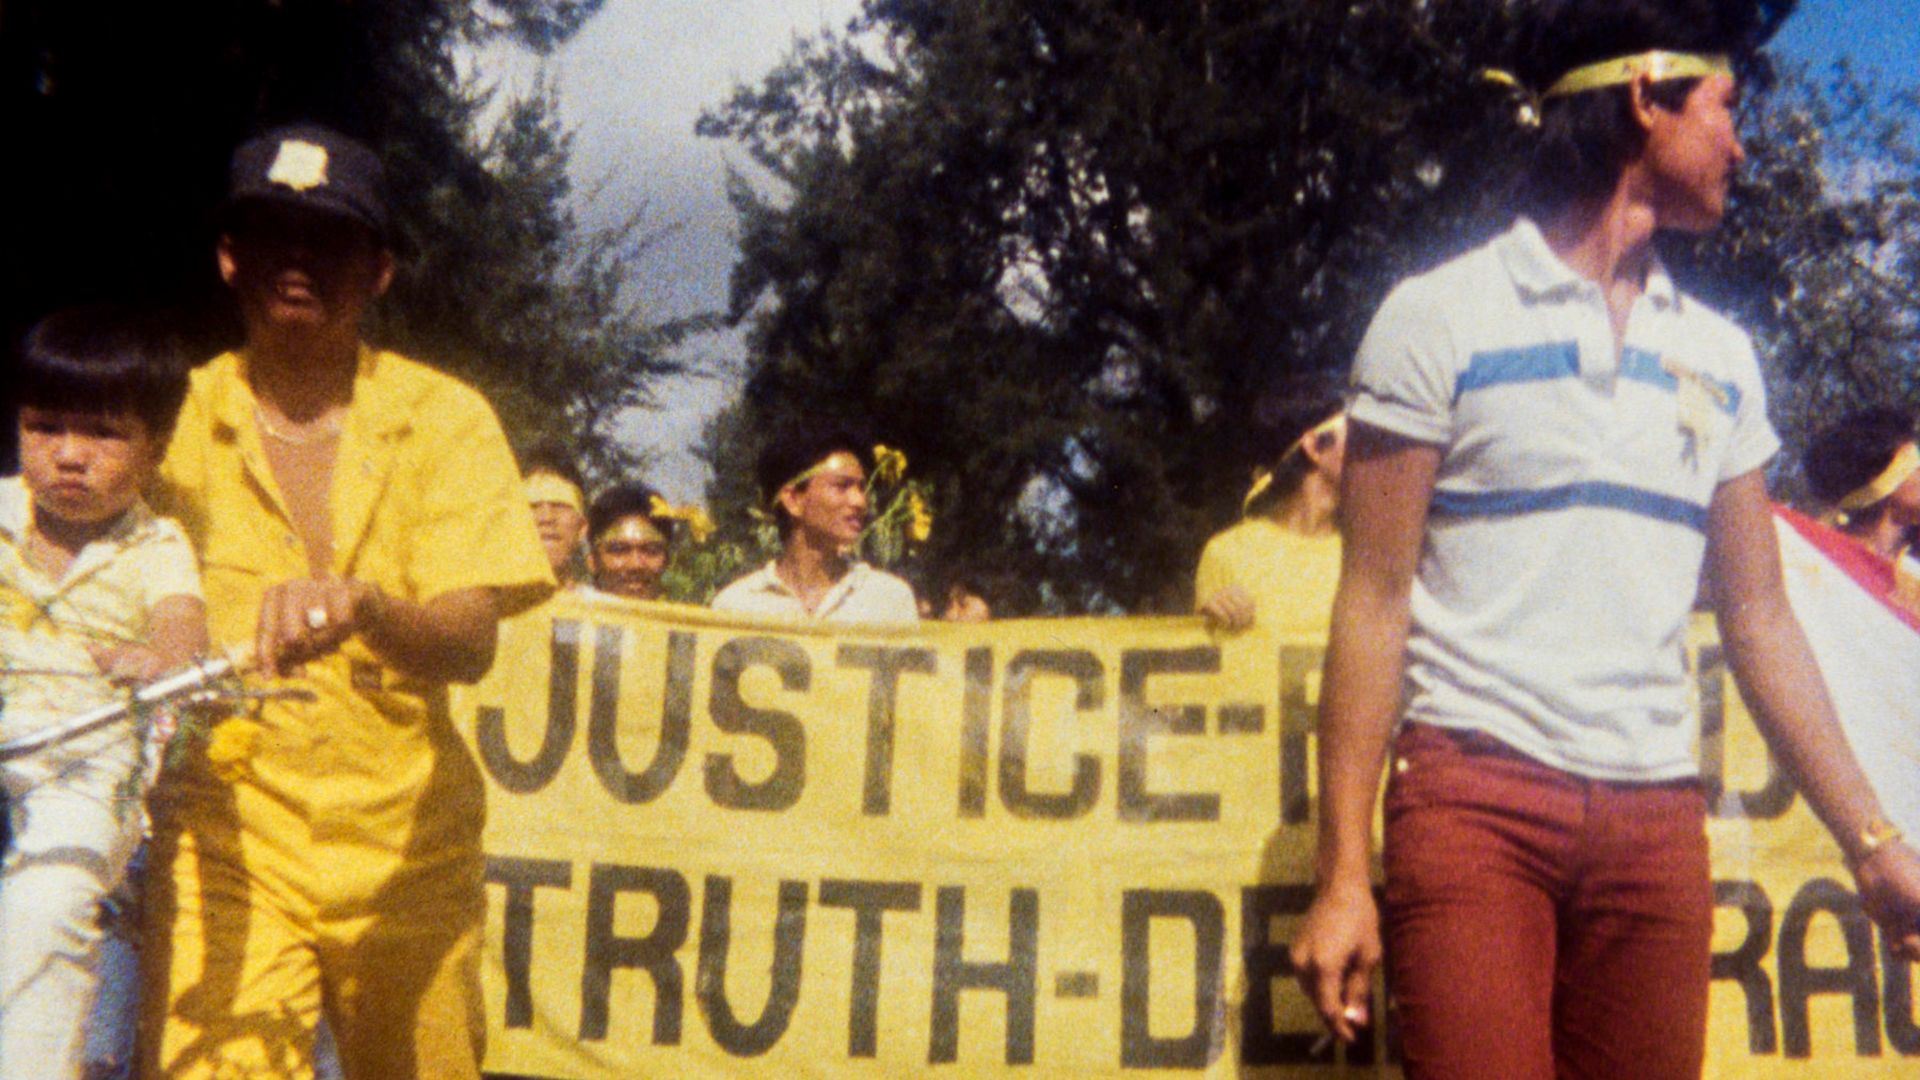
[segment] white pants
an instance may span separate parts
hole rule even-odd
[[[117,885],[140,838],[144,821],[139,785],[128,783],[139,768],[138,749],[129,732],[101,732],[84,746],[59,748],[1,765],[12,841],[0,869],[0,1080],[53,1080],[80,1076],[85,1021],[98,984],[96,954],[101,934],[98,922],[99,902]]]

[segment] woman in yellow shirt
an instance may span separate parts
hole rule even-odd
[[[1211,537],[1202,554],[1195,582],[1196,610],[1216,626],[1232,631],[1248,630],[1259,619],[1282,631],[1326,632],[1340,569],[1341,547],[1336,519],[1346,431],[1344,412],[1335,412],[1290,444],[1271,470],[1261,470],[1244,501],[1244,520]]]

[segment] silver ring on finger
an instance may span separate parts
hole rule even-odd
[[[326,628],[329,622],[329,617],[327,611],[323,606],[315,605],[307,609],[304,615],[305,623],[309,630],[317,632]]]

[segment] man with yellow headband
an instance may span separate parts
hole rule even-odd
[[[868,507],[866,443],[842,429],[806,426],[773,437],[756,462],[756,479],[781,531],[782,551],[774,561],[725,587],[711,602],[714,611],[758,616],[839,623],[917,624],[918,610],[912,588],[903,580],[860,561],[857,550],[866,525]]]
[[[643,483],[613,486],[595,498],[587,514],[590,541],[588,558],[593,585],[584,592],[590,597],[613,597],[649,601],[663,599],[662,578],[669,561],[674,520],[659,512],[668,506],[659,494]]]
[[[1920,539],[1920,452],[1911,415],[1895,408],[1877,407],[1851,414],[1817,433],[1809,445],[1803,468],[1814,497],[1828,508],[1826,519],[1891,568],[1896,568]]]
[[[555,577],[564,590],[582,585],[582,543],[588,532],[584,487],[580,474],[571,457],[558,444],[542,444],[530,450],[522,459],[523,478],[527,501],[532,511],[539,539]]]
[[[1260,470],[1243,501],[1244,519],[1211,538],[1202,553],[1195,580],[1196,610],[1215,626],[1230,631],[1246,630],[1259,618],[1283,632],[1325,634],[1338,577],[1341,547],[1336,518],[1346,428],[1344,413],[1316,411],[1323,419],[1291,441],[1270,468]]]
[[[1920,956],[1920,858],[1886,819],[1847,743],[1786,596],[1763,474],[1776,449],[1754,351],[1742,331],[1676,287],[1653,248],[1657,231],[1706,232],[1720,221],[1741,151],[1732,110],[1738,93],[1728,54],[1755,48],[1759,16],[1703,0],[1548,4],[1513,82],[1542,89],[1516,221],[1492,241],[1397,285],[1373,319],[1354,363],[1341,513],[1346,544],[1321,699],[1315,898],[1291,947],[1294,966],[1318,1013],[1340,1039],[1355,1040],[1373,1017],[1370,978],[1385,951],[1408,1079],[1557,1076],[1697,1080],[1704,1054],[1714,904],[1683,641],[1700,572],[1710,574],[1727,658],[1769,746],[1844,850],[1864,905],[1900,956]],[[1388,749],[1394,758],[1385,800],[1384,921],[1372,895],[1371,822]]]

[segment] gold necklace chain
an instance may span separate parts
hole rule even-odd
[[[338,437],[342,429],[342,414],[336,411],[327,421],[313,430],[297,433],[276,427],[256,401],[253,407],[257,424],[263,434],[276,441],[289,446],[305,446],[315,444]]]

